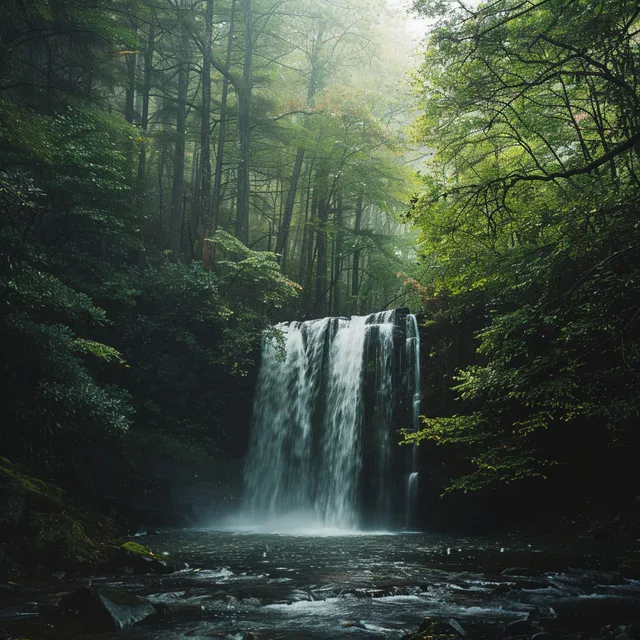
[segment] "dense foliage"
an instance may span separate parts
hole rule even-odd
[[[430,33],[413,85],[421,110],[412,134],[430,158],[407,217],[419,234],[420,263],[416,264],[416,236],[401,223],[400,214],[415,184],[404,129],[411,111],[399,79],[411,56],[402,18],[383,2],[316,0],[108,0],[35,1],[4,4],[0,36],[0,310],[3,402],[0,409],[2,455],[71,486],[104,454],[129,460],[128,474],[155,455],[177,459],[196,474],[199,463],[241,456],[246,433],[258,338],[274,320],[357,313],[421,302],[426,318],[430,384],[447,398],[453,369],[458,403],[428,406],[424,429],[405,438],[448,446],[457,462],[448,487],[466,491],[533,477],[597,484],[596,467],[605,470],[612,487],[623,485],[637,447],[640,406],[640,234],[637,217],[640,189],[640,3],[636,0],[496,0],[476,7],[439,0],[415,0],[415,9],[429,19]],[[453,357],[451,335],[474,331],[476,339]]]
[[[261,334],[279,315],[364,311],[404,293],[395,272],[411,270],[412,247],[393,215],[407,189],[408,174],[395,159],[405,105],[392,91],[380,99],[391,80],[373,81],[382,59],[382,5],[371,11],[367,3],[353,3],[347,12],[331,3],[302,0],[286,3],[263,0],[64,1],[3,2],[0,34],[0,317],[3,401],[0,410],[0,450],[8,457],[81,492],[91,486],[90,467],[107,454],[115,460],[124,451],[137,466],[160,454],[186,462],[195,473],[201,460],[240,456],[247,429],[256,348]],[[400,54],[393,62],[399,69],[405,61]],[[388,256],[381,270],[377,254]],[[348,65],[363,72],[344,73]]]
[[[530,475],[570,477],[588,491],[606,480],[626,491],[635,490],[624,483],[637,448],[640,387],[639,261],[640,134],[639,45],[640,5],[636,0],[531,0],[495,0],[471,10],[461,2],[453,11],[447,2],[417,1],[417,9],[436,20],[415,83],[423,111],[415,127],[416,137],[434,152],[422,192],[409,214],[422,233],[424,257],[433,277],[423,285],[432,293],[464,298],[463,291],[475,291],[483,301],[484,327],[477,333],[478,357],[457,374],[458,405],[449,417],[427,418],[423,430],[409,438],[462,447],[470,462],[468,472],[452,479],[449,489],[475,489],[497,481],[511,482]]]

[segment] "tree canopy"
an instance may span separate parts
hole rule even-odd
[[[362,313],[410,295],[396,274],[415,268],[415,253],[399,217],[413,178],[399,160],[400,122],[408,122],[408,103],[394,85],[396,75],[375,75],[389,64],[405,66],[409,49],[402,45],[393,56],[382,50],[398,23],[381,2],[340,3],[312,0],[100,0],[96,2],[42,0],[3,4],[0,31],[0,314],[5,400],[0,411],[2,453],[55,476],[78,454],[97,455],[104,444],[138,455],[144,446],[185,460],[241,454],[249,422],[251,388],[261,333],[282,317]]]
[[[608,459],[621,459],[638,444],[639,341],[638,308],[638,226],[640,114],[638,107],[640,3],[630,0],[593,2],[584,0],[498,0],[473,7],[424,0],[415,6],[435,22],[413,84],[422,108],[413,133],[432,153],[421,191],[408,215],[422,232],[424,262],[429,266],[431,294],[476,291],[483,301],[485,320],[477,336],[478,358],[458,373],[456,388],[461,402],[453,416],[426,418],[424,431],[407,437],[461,445],[468,453],[470,472],[453,480],[449,488],[474,489],[499,480],[509,482],[528,475],[546,476],[584,454],[586,467]]]

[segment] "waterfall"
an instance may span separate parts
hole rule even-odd
[[[405,521],[405,525],[408,529],[412,523],[417,501],[418,479],[418,472],[411,472],[408,477]]]
[[[406,318],[406,348],[407,366],[409,374],[408,384],[411,398],[411,430],[415,432],[420,426],[421,385],[420,368],[420,338],[417,320],[414,315],[409,314]],[[407,476],[405,502],[406,506],[405,527],[410,528],[414,520],[417,498],[419,475],[416,469],[416,444],[410,446],[410,455],[409,472]]]
[[[254,405],[252,435],[245,470],[245,515],[256,523],[296,515],[315,527],[355,529],[365,525],[381,529],[401,523],[409,506],[409,495],[402,490],[402,476],[415,471],[415,457],[407,465],[405,448],[398,447],[395,431],[402,427],[416,429],[419,408],[420,374],[415,369],[420,357],[417,320],[403,309],[368,315],[277,324],[263,339],[261,364]]]
[[[420,372],[420,340],[419,329],[416,316],[409,313],[406,317],[406,341],[407,365],[410,373],[409,378],[409,384],[412,400],[412,427],[415,432],[419,429],[421,379]]]

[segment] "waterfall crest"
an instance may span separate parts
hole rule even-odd
[[[345,529],[354,529],[364,526],[382,528],[405,523],[413,496],[406,495],[406,474],[415,473],[415,456],[397,446],[396,431],[401,428],[416,429],[420,405],[419,342],[417,320],[405,310],[394,310],[369,315],[284,323],[275,326],[281,334],[264,336],[262,348],[262,358],[255,400],[251,441],[245,469],[245,515],[255,522],[278,519],[294,514],[304,517],[311,526]]]

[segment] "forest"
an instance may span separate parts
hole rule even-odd
[[[134,592],[141,602],[115,598],[121,607],[155,607],[152,625],[140,636],[115,616],[122,638],[393,638],[609,637],[640,638],[640,485],[636,466],[640,449],[640,205],[640,0],[121,0],[4,0],[0,1],[0,382],[0,595],[0,638],[93,638],[96,600],[52,601],[54,592],[73,592],[88,575]],[[379,598],[413,598],[400,621],[366,608],[281,614],[276,607],[337,600],[347,608],[349,595],[361,608]],[[429,593],[426,582],[470,585],[471,573],[494,590],[491,613],[475,613],[482,604]],[[413,558],[421,548],[433,573],[398,573],[393,558]],[[262,561],[274,563],[263,593],[242,582]],[[274,557],[300,580],[286,593]],[[357,571],[324,539],[337,532]],[[20,626],[32,599],[40,603],[33,628]],[[177,571],[162,590],[146,575]],[[588,613],[570,598],[603,597]],[[305,526],[286,549],[277,537],[299,526]],[[449,556],[468,549],[470,566]],[[302,563],[309,553],[328,574]],[[536,589],[556,591],[551,600],[532,595]]]
[[[339,5],[323,2],[212,2],[7,3],[3,8],[2,65],[2,255],[3,453],[54,479],[77,459],[108,446],[135,451],[152,447],[184,460],[219,456],[234,445],[236,400],[244,394],[261,332],[282,315],[313,317],[383,308],[403,297],[403,275],[416,271],[414,238],[398,218],[412,184],[403,145],[410,103],[396,82],[410,51],[401,41],[402,21],[367,2]]]

